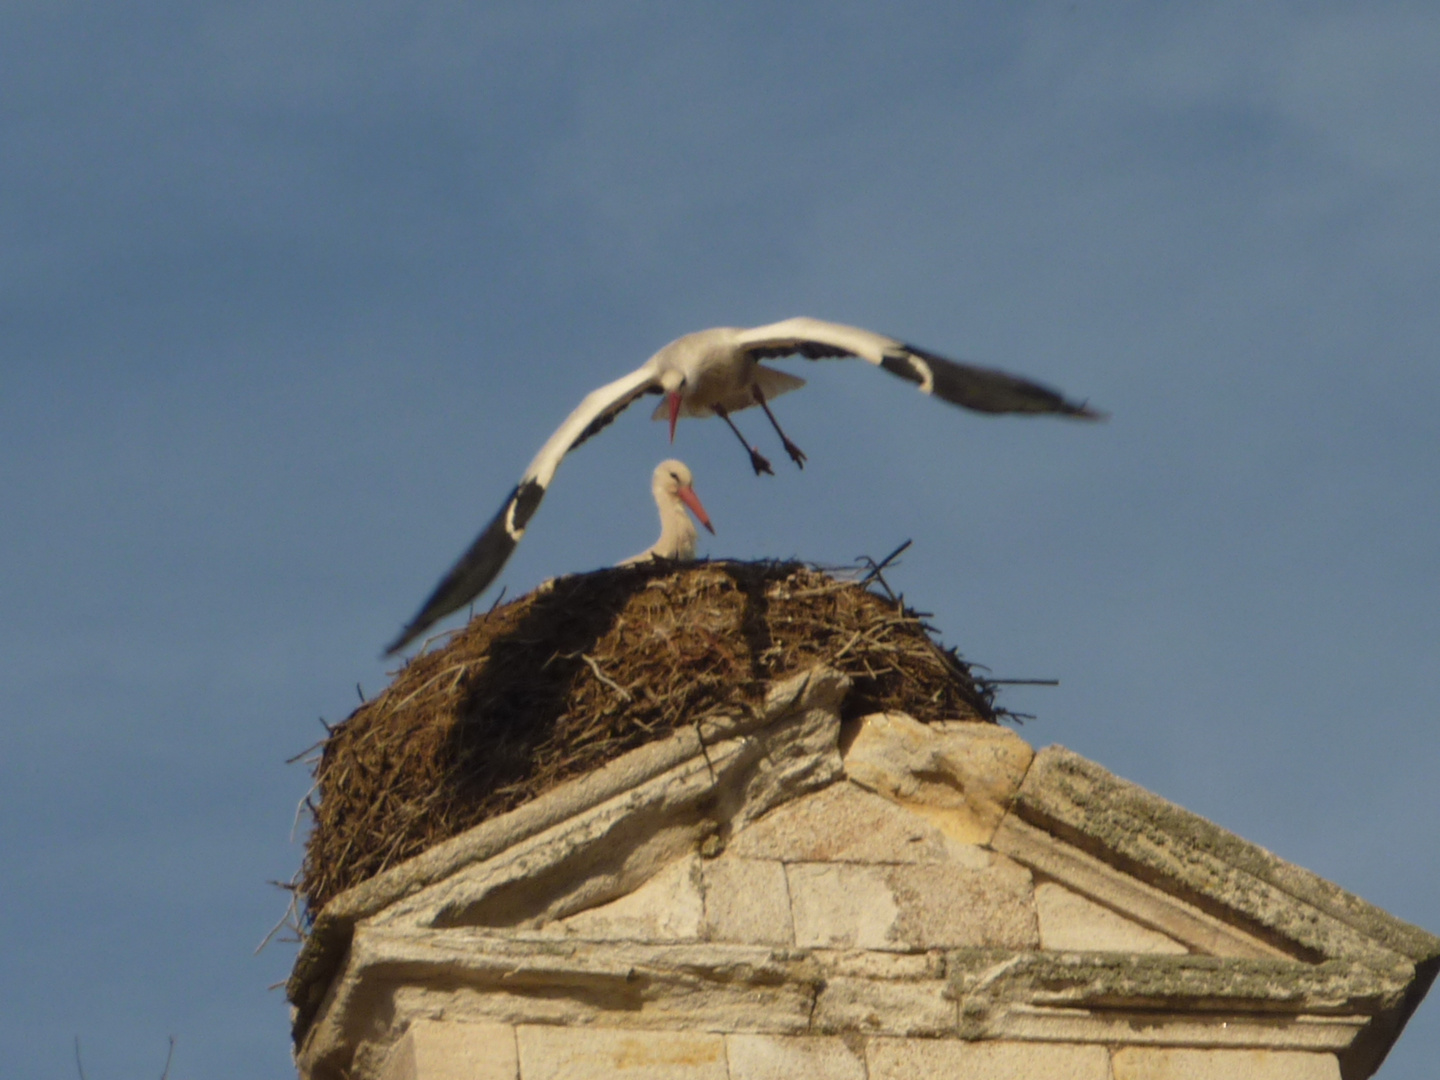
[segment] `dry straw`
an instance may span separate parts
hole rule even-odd
[[[856,680],[846,704],[847,717],[894,708],[927,722],[950,719],[994,721],[991,686],[971,674],[969,665],[934,641],[922,617],[891,596],[797,563],[711,562],[681,566],[654,563],[571,576],[474,619],[437,651],[423,653],[402,669],[389,687],[329,732],[315,771],[319,796],[298,887],[311,916],[341,891],[654,738],[711,715],[743,713],[759,704],[768,681],[823,661]]]

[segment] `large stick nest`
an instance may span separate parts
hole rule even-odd
[[[991,687],[972,676],[968,664],[933,641],[923,617],[889,596],[796,563],[712,562],[685,566],[652,563],[568,577],[474,619],[440,650],[422,653],[401,670],[387,689],[329,732],[315,771],[319,794],[298,887],[312,916],[339,892],[635,747],[713,714],[742,712],[760,704],[767,682],[822,662],[845,672],[856,681],[844,708],[849,717],[900,709],[921,720],[995,720]]]

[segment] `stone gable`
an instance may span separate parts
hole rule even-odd
[[[988,723],[923,724],[896,712],[840,723],[846,678],[821,667],[773,687],[757,715],[708,722],[643,747],[336,897],[319,916],[292,979],[300,1073],[315,1080],[557,1080],[563,1078],[974,1078],[1361,1080],[1376,1069],[1440,965],[1440,940],[1056,746],[1036,753],[1016,734]]]

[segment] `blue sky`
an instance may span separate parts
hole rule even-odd
[[[676,443],[717,526],[709,554],[845,562],[916,541],[891,579],[964,654],[1006,676],[1060,678],[1061,687],[1010,692],[1033,744],[1062,743],[1432,931],[1440,931],[1440,498],[1440,304],[1440,10],[1432,4],[759,4],[140,2],[122,6],[16,2],[0,11],[0,498],[0,859],[0,1048],[14,1076],[72,1078],[77,1034],[91,1080],[157,1073],[176,1035],[175,1080],[286,1074],[285,978],[294,948],[250,954],[284,907],[267,880],[289,878],[301,857],[288,835],[308,774],[287,761],[387,679],[377,654],[501,501],[536,448],[580,398],[688,330],[808,315],[884,330],[935,351],[1028,373],[1112,411],[1106,426],[960,414],[861,364],[789,364],[812,383],[776,409],[811,464],[797,473],[748,413],[740,422],[776,461],[778,476],[757,481],[722,424],[683,421]],[[611,563],[654,539],[649,472],[671,449],[638,408],[568,460],[502,581],[513,595],[552,575]],[[1440,1056],[1440,1002],[1423,1006],[1380,1076],[1421,1080]]]

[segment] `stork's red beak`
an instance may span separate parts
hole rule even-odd
[[[707,513],[691,486],[681,486],[677,488],[676,494],[694,514],[699,521],[711,534],[715,532]]]
[[[669,415],[669,436],[672,444],[674,440],[675,431],[681,405],[681,393],[676,390],[668,393]]]

